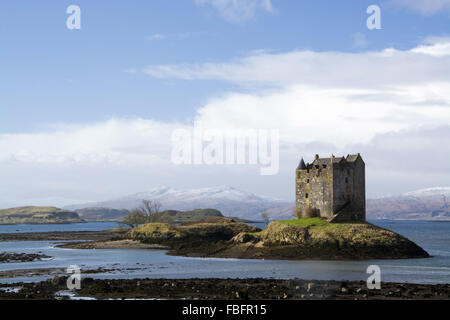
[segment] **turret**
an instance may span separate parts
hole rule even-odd
[[[297,170],[303,170],[307,168],[304,161],[303,157],[302,157],[300,162],[297,168]]]

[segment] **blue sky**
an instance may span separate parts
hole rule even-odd
[[[393,93],[393,87],[407,93],[417,86],[427,88],[414,103],[442,100],[447,103],[445,74],[438,67],[448,68],[447,44],[450,31],[450,2],[445,0],[325,1],[254,0],[100,1],[19,1],[5,0],[0,3],[0,146],[5,157],[0,189],[11,204],[19,203],[21,198],[37,199],[51,197],[79,200],[97,200],[161,185],[173,185],[181,187],[201,187],[218,184],[230,184],[247,190],[292,199],[290,172],[299,155],[315,152],[350,152],[364,150],[370,155],[382,152],[374,147],[379,139],[399,139],[398,135],[414,136],[407,130],[439,130],[438,137],[448,137],[445,124],[447,112],[444,108],[430,120],[411,120],[411,110],[402,114],[402,121],[378,131],[374,129],[368,134],[355,123],[355,135],[363,138],[335,141],[331,138],[339,133],[320,136],[321,126],[311,131],[311,139],[298,139],[297,150],[290,150],[282,158],[280,175],[264,179],[251,170],[247,179],[240,179],[241,169],[225,174],[223,169],[174,168],[149,164],[139,169],[148,171],[150,179],[133,184],[140,172],[133,172],[134,161],[122,159],[119,165],[108,170],[100,163],[66,163],[64,168],[56,168],[48,158],[57,151],[44,149],[37,160],[22,161],[17,154],[28,154],[37,141],[47,145],[62,132],[68,136],[80,128],[100,127],[115,119],[123,130],[136,125],[136,119],[154,122],[163,127],[175,124],[190,125],[195,117],[206,114],[221,100],[224,104],[238,101],[239,94],[274,101],[273,109],[278,108],[274,92],[280,97],[297,85],[309,85],[308,76],[316,90],[341,88],[340,71],[347,89],[358,87],[365,74],[359,64],[353,64],[351,60],[373,62],[378,74],[365,73],[376,82],[361,89],[367,90],[377,88],[377,99]],[[417,188],[446,184],[450,186],[449,176],[426,176],[405,171],[397,174],[400,181],[385,190],[381,178],[368,181],[369,194],[373,196],[410,191]],[[109,189],[96,192],[85,192],[91,173],[103,171],[96,179],[99,183],[113,172],[119,172]],[[294,66],[302,57],[290,57],[310,52],[307,65],[300,68],[299,76],[277,73],[281,64],[292,59]],[[76,3],[81,9],[81,30],[66,29],[66,7]],[[367,7],[373,3],[381,7],[382,30],[367,30]],[[397,60],[384,64],[370,57],[390,48],[396,49]],[[417,67],[412,76],[396,74],[381,76],[404,62]],[[373,156],[373,176],[379,176],[375,170],[390,170],[384,159]],[[259,64],[267,67],[269,76],[250,76],[261,69],[251,69]],[[286,144],[295,145],[295,130],[284,135]],[[396,119],[399,111],[395,109],[376,116]],[[30,187],[18,185],[18,177],[30,179]],[[70,185],[66,182],[72,175],[85,178]],[[417,148],[403,151],[417,155],[425,151]],[[197,174],[204,175],[193,184],[187,182]],[[422,46],[428,46],[433,53],[417,51]],[[265,127],[262,118],[250,126]],[[350,95],[360,99],[368,92]],[[411,68],[406,65],[401,70],[408,72]],[[349,66],[334,70],[335,65]],[[68,144],[73,138],[60,142]],[[43,185],[41,177],[49,180]],[[158,155],[159,149],[150,153]]]
[[[273,13],[259,8],[251,19],[230,23],[209,5],[197,5],[191,0],[174,1],[42,1],[36,2],[2,1],[0,8],[3,70],[0,84],[2,88],[2,105],[0,117],[0,133],[40,130],[43,126],[57,122],[89,122],[107,119],[112,116],[136,116],[161,120],[182,120],[188,117],[210,97],[228,90],[239,89],[230,84],[217,81],[190,82],[171,79],[163,81],[149,77],[139,72],[131,74],[124,71],[141,70],[148,65],[175,64],[225,61],[248,55],[254,51],[284,52],[296,49],[308,49],[316,51],[355,51],[381,49],[387,47],[405,49],[413,47],[429,36],[445,35],[448,28],[448,12],[441,12],[428,16],[403,8],[390,5],[384,1],[379,3],[382,10],[382,30],[371,31],[366,28],[366,8],[374,1],[273,1]],[[78,31],[68,30],[65,25],[67,7],[75,2],[82,9],[82,29]],[[362,47],[355,45],[354,36],[360,32],[369,43]],[[160,40],[151,40],[153,35],[168,37]]]

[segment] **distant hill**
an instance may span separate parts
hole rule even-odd
[[[152,200],[160,202],[163,210],[176,210],[185,211],[194,210],[198,208],[214,208],[218,210],[225,216],[254,220],[262,220],[260,213],[268,209],[274,208],[289,204],[289,202],[275,198],[267,197],[225,186],[208,188],[183,190],[166,187],[155,188],[148,191],[106,201],[67,206],[66,209],[75,210],[92,207],[103,208],[126,209],[131,210],[142,205],[142,200]]]
[[[156,222],[169,223],[173,224],[187,222],[193,222],[213,217],[224,217],[220,211],[213,209],[196,209],[194,210],[186,211],[168,210],[160,212],[154,215],[151,222]]]
[[[101,208],[85,208],[81,209],[74,210],[81,218],[89,222],[112,221],[120,221],[127,215],[129,211],[125,209]]]
[[[30,206],[28,207],[20,207],[0,210],[0,224],[54,224],[73,223],[86,222],[75,212],[54,207],[40,207]]]
[[[393,196],[367,200],[367,213],[369,218],[374,219],[411,220],[423,220],[450,221],[450,187],[435,187],[433,188],[423,189],[407,193],[397,196]]]

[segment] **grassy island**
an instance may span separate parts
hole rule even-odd
[[[54,207],[48,207],[28,206],[26,207],[20,207],[0,210],[0,224],[56,224],[73,223],[86,222],[75,212]]]

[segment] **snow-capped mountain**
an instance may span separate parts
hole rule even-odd
[[[450,220],[450,187],[433,187],[431,188],[423,189],[405,193],[398,196],[393,196],[374,199],[367,200],[367,212],[368,218],[375,219],[399,219],[422,220]]]
[[[261,220],[261,212],[273,208],[285,205],[287,201],[243,191],[229,186],[222,186],[206,188],[183,190],[164,186],[123,197],[101,202],[67,206],[67,209],[74,210],[92,207],[103,208],[126,209],[132,209],[140,206],[143,199],[157,201],[162,204],[162,209],[189,210],[200,208],[212,208],[220,210],[226,216],[230,216],[248,219]]]
[[[422,189],[410,192],[404,193],[403,196],[414,196],[418,197],[425,196],[440,196],[444,195],[446,196],[450,196],[450,187],[434,187],[430,188]]]

